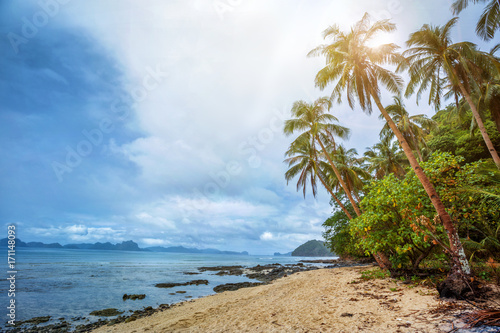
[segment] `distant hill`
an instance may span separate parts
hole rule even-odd
[[[290,252],[282,254],[280,252],[276,252],[275,251],[274,256],[291,256],[292,254],[292,252]]]
[[[95,243],[86,243],[62,245],[58,243],[47,244],[40,242],[30,242],[26,243],[16,238],[16,247],[47,248],[57,248],[76,249],[99,250],[128,251],[142,251],[157,252],[180,253],[191,253],[214,254],[243,255],[248,255],[247,251],[240,252],[230,251],[223,251],[215,249],[206,249],[186,248],[182,246],[168,247],[168,248],[156,246],[156,247],[140,248],[137,243],[130,240],[115,244],[109,242],[103,243],[99,242]],[[8,238],[0,239],[0,247],[8,247]]]
[[[294,250],[291,255],[294,256],[300,256],[321,257],[328,257],[335,256],[324,244],[322,241],[315,240],[311,240],[301,245]]]
[[[125,241],[121,243],[113,244],[109,242],[103,243],[98,242],[93,244],[89,243],[75,244],[68,244],[63,246],[63,248],[74,249],[87,249],[104,250],[127,251],[143,251],[138,245],[138,244],[130,240],[131,241]]]

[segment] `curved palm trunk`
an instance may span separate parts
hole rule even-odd
[[[358,217],[359,216],[361,215],[361,212],[347,187],[341,176],[339,171],[334,164],[321,141],[317,136],[316,139],[320,145],[324,154],[325,154],[335,174],[338,179],[340,184],[344,190],[356,213]]]
[[[318,175],[318,177],[322,183],[323,185],[331,195],[337,203],[346,214],[350,221],[353,218],[349,212],[346,208],[333,192],[330,186],[327,185],[322,178],[321,175]]]
[[[490,138],[484,126],[484,124],[474,103],[465,88],[461,81],[458,79],[457,81],[461,92],[466,100],[470,107],[479,129],[482,135],[488,149],[498,169],[500,170],[500,158],[495,148],[492,143]],[[454,74],[456,75],[456,71],[457,70],[453,69]]]
[[[441,220],[449,238],[452,260],[453,264],[451,273],[457,273],[461,275],[465,274],[470,275],[471,271],[457,232],[454,226],[450,216],[447,212],[434,187],[423,171],[413,153],[406,140],[382,105],[377,95],[370,88],[370,93],[379,109],[396,136],[412,167],[423,186],[438,214]]]

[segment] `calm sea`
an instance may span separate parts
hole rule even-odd
[[[296,263],[305,258],[293,257],[191,254],[142,252],[28,248],[16,248],[16,321],[24,320],[40,316],[50,316],[54,319],[63,318],[67,320],[77,317],[86,317],[93,321],[99,318],[88,315],[91,311],[109,308],[116,308],[122,311],[137,310],[147,306],[157,307],[161,304],[169,304],[213,294],[212,288],[220,284],[249,281],[253,280],[240,276],[218,276],[211,272],[185,276],[184,272],[198,272],[197,268],[203,266],[236,265],[251,266],[275,263],[286,264]],[[8,303],[7,259],[5,250],[0,258],[5,278],[0,281],[0,303],[2,316],[0,325],[2,328],[8,319],[6,315]],[[209,281],[209,285],[183,286],[165,289],[155,287],[156,283],[173,282],[185,282],[197,279],[205,279]],[[146,294],[146,299],[122,301],[123,294]],[[187,293],[174,293],[181,290]]]

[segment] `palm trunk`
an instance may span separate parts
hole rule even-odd
[[[346,214],[350,221],[353,218],[349,212],[346,208],[333,192],[330,186],[327,185],[322,178],[321,175],[318,175],[318,177],[322,183],[323,185],[331,195],[337,203]]]
[[[471,271],[457,232],[454,226],[450,216],[447,212],[434,187],[423,171],[404,137],[395,124],[381,103],[377,95],[370,88],[370,93],[383,116],[396,136],[412,167],[430,199],[437,212],[446,231],[449,239],[453,265],[451,269],[452,273],[457,273],[461,275],[470,275]]]
[[[324,146],[320,139],[317,136],[316,139],[319,143],[331,166],[335,174],[338,179],[340,184],[344,190],[356,213],[358,217],[359,216],[361,215],[361,212],[353,198],[347,186],[343,180],[340,174],[340,173],[334,164]]]
[[[461,81],[457,79],[458,84],[461,91],[463,95],[470,107],[479,129],[482,135],[488,149],[492,157],[494,162],[500,171],[500,158],[484,126],[484,124],[474,103],[465,88]],[[455,68],[453,69],[455,76],[456,74]]]

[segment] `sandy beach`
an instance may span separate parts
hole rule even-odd
[[[162,312],[127,323],[101,327],[93,332],[107,333],[136,332],[388,332],[447,332],[461,324],[448,312],[439,311],[443,306],[462,308],[467,306],[461,303],[448,303],[438,299],[436,290],[418,286],[409,286],[395,280],[360,280],[361,272],[374,267],[356,266],[302,272],[285,277],[266,285],[226,292],[182,303]]]

